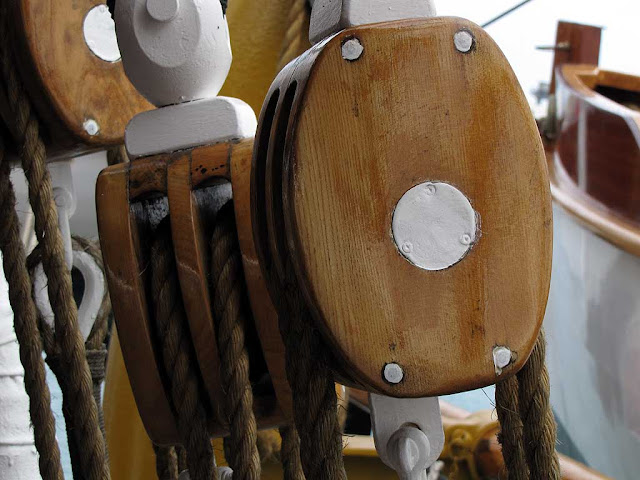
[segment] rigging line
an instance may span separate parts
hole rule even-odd
[[[528,3],[529,3],[533,0],[525,0],[503,12],[497,16],[488,21],[481,25],[482,28],[486,28],[492,24],[505,17],[517,10]]]

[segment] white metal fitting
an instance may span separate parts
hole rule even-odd
[[[436,16],[435,0],[395,0],[391,3],[387,0],[324,0],[312,2],[309,37],[311,43],[315,44],[328,36],[350,27],[381,22],[413,18],[424,18]]]
[[[472,33],[465,29],[459,31],[454,34],[454,44],[457,50],[462,53],[467,53],[471,51],[475,43],[475,39]]]
[[[448,268],[463,259],[476,242],[479,215],[474,211],[468,198],[457,188],[445,182],[424,182],[409,189],[400,199],[396,205],[392,219],[392,235],[399,253],[414,265],[422,269],[434,271]]]
[[[395,470],[401,480],[426,480],[426,469],[436,461],[444,447],[444,435],[438,398],[393,398],[371,393],[369,397],[373,433],[376,449],[383,463]]]
[[[115,20],[119,47],[125,72],[138,91],[154,105],[163,106],[199,99],[216,97],[226,78],[232,59],[227,23],[219,0],[120,0],[116,3]]]
[[[502,346],[495,346],[492,352],[496,375],[501,375],[504,368],[506,368],[512,361],[512,351],[508,347]]]

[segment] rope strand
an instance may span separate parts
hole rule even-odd
[[[172,402],[177,416],[178,432],[186,451],[189,474],[192,480],[208,480],[217,478],[217,470],[215,466],[215,459],[207,428],[207,416],[202,403],[198,376],[193,368],[194,362],[177,275],[169,220],[168,216],[159,225],[152,243],[150,255],[153,300],[155,304],[155,317],[165,370],[169,378]]]
[[[217,343],[220,352],[222,385],[225,392],[225,410],[230,422],[230,431],[227,460],[233,471],[234,480],[259,480],[261,473],[261,464],[257,444],[257,426],[253,408],[253,395],[249,377],[249,357],[245,342],[245,329],[249,313],[246,308],[247,300],[243,294],[245,288],[240,249],[237,237],[233,205],[229,202],[218,211],[211,242],[211,277],[213,281],[213,310],[218,323]]]
[[[541,330],[531,355],[527,362],[517,375],[519,388],[519,409],[523,427],[523,433],[524,449],[532,480],[557,480],[561,478],[558,458],[555,448],[556,443],[557,427],[549,402],[550,385],[548,372],[545,363],[546,341],[543,329]]]
[[[525,456],[523,440],[522,435],[523,427],[518,408],[518,382],[516,376],[512,376],[507,379],[496,384],[495,396],[496,410],[501,427],[501,431],[498,438],[501,445],[504,459],[504,465],[510,480],[529,480],[529,472]]]
[[[77,320],[77,309],[73,297],[70,273],[66,266],[64,252],[49,173],[46,167],[46,155],[44,143],[40,137],[38,122],[32,110],[30,102],[19,81],[9,44],[7,32],[9,25],[7,7],[4,3],[0,11],[2,15],[2,74],[6,89],[9,108],[15,119],[16,138],[28,186],[30,203],[34,212],[36,237],[42,248],[44,270],[48,280],[48,292],[55,318],[55,337],[61,353],[61,360],[66,376],[66,390],[73,413],[73,424],[67,426],[76,436],[78,443],[83,445],[80,461],[85,480],[101,480],[110,478],[105,456],[105,442],[98,425],[98,416],[89,369],[86,360],[84,344],[79,332]]]
[[[49,388],[46,382],[46,373],[41,353],[42,346],[38,328],[37,311],[31,293],[32,286],[26,265],[25,251],[20,237],[19,222],[15,207],[15,196],[10,177],[10,167],[4,156],[3,146],[0,139],[0,219],[0,247],[2,254],[4,272],[9,286],[9,299],[14,315],[14,327],[19,346],[20,359],[24,369],[24,377],[25,389],[28,395],[30,416],[34,432],[34,442],[39,455],[38,459],[40,475],[45,480],[60,480],[64,478],[61,465],[59,448],[55,436],[55,421],[51,408]]]

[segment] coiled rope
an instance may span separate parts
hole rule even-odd
[[[233,471],[234,480],[259,480],[261,472],[260,456],[257,447],[257,426],[253,408],[253,395],[249,377],[249,357],[245,341],[245,330],[250,311],[247,307],[248,302],[246,295],[240,249],[237,237],[233,204],[229,202],[218,211],[211,241],[211,267],[213,311],[218,323],[217,343],[220,353],[222,386],[225,393],[225,410],[230,422],[230,431],[227,460]]]
[[[531,479],[540,480],[557,480],[561,478],[558,457],[555,449],[557,428],[549,402],[549,394],[550,388],[548,372],[545,363],[546,342],[543,329],[541,329],[532,353],[525,365],[517,375],[496,385],[496,406],[501,427],[500,439],[506,468],[510,479],[523,480]]]
[[[186,324],[186,318],[178,281],[172,242],[169,217],[161,221],[156,231],[151,245],[150,258],[150,274],[156,326],[158,337],[161,344],[162,358],[169,381],[172,402],[177,418],[178,432],[186,451],[189,474],[192,480],[206,480],[217,479],[215,460],[207,428],[207,417],[202,400],[203,396],[199,378],[194,368],[194,354]]]
[[[2,32],[1,60],[2,76],[9,108],[15,120],[14,129],[24,172],[28,182],[29,198],[35,217],[35,234],[42,250],[42,262],[48,281],[48,292],[55,318],[54,339],[61,353],[60,358],[61,369],[66,371],[63,392],[69,399],[73,415],[67,429],[75,433],[77,443],[82,444],[79,462],[83,478],[89,480],[108,479],[109,473],[105,453],[105,442],[99,427],[97,407],[93,395],[92,383],[83,340],[78,329],[77,310],[73,297],[70,272],[65,264],[63,247],[49,173],[46,167],[46,150],[40,135],[38,122],[25,91],[20,83],[8,39],[9,17],[6,2],[0,8],[0,24]],[[51,455],[42,450],[41,455]]]

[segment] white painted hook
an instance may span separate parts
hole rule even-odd
[[[72,247],[72,241],[69,221],[76,209],[76,201],[71,172],[71,159],[53,163],[49,166],[55,201],[58,213],[58,222],[65,249],[65,257],[68,268],[74,267],[80,271],[84,279],[85,285],[83,297],[78,310],[78,318],[79,328],[85,342],[92,329],[100,309],[105,292],[105,281],[103,272],[89,253],[82,251],[74,251]],[[50,327],[54,329],[54,315],[50,303],[47,286],[47,278],[41,263],[36,268],[34,274],[34,282],[35,302],[44,320]]]

